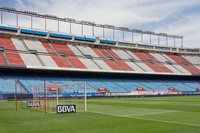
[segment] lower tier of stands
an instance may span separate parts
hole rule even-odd
[[[47,73],[37,73],[7,72],[0,72],[0,93],[3,94],[15,93],[15,86],[16,80],[19,87],[20,85],[22,89],[18,88],[17,92],[20,93],[21,90],[24,94],[29,94],[33,93],[33,88],[44,88],[44,80],[47,87],[48,86],[55,86],[55,85],[60,87],[62,93],[72,93],[77,91],[79,92],[83,92],[84,85],[83,82],[86,82],[87,86],[87,92],[98,92],[98,88],[106,88],[106,93],[130,93],[138,90],[138,88],[144,91],[171,91],[169,90],[176,91],[196,91],[197,88],[200,88],[200,82],[198,79],[192,80],[184,79],[178,80],[180,79],[173,79],[165,78],[161,79],[145,78],[130,78],[129,76],[123,77],[118,77],[116,76],[112,77],[111,75],[107,76],[101,75],[93,75],[93,76],[74,74],[59,74],[55,73],[51,74]]]

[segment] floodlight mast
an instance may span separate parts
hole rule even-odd
[[[61,18],[54,15],[46,14],[40,14],[36,12],[28,11],[23,11],[17,10],[14,8],[4,7],[0,7],[1,15],[1,24],[3,24],[3,12],[7,12],[12,13],[17,15],[16,20],[17,21],[16,23],[17,27],[19,25],[18,21],[19,21],[18,15],[23,15],[32,17],[31,18],[31,28],[33,28],[33,21],[32,19],[33,17],[38,18],[43,18],[45,21],[45,30],[47,30],[47,19],[49,20],[53,20],[58,21],[58,27],[57,31],[59,32],[60,27],[59,22],[66,22],[70,24],[70,34],[72,33],[72,29],[71,24],[77,24],[81,25],[81,35],[83,36],[84,31],[83,27],[85,26],[83,25],[92,26],[92,35],[94,38],[95,28],[93,27],[98,27],[103,29],[103,38],[105,38],[105,29],[112,29],[113,31],[113,39],[115,39],[115,31],[118,30],[122,31],[123,41],[125,41],[125,32],[131,32],[132,34],[132,41],[134,40],[133,37],[133,33],[137,33],[141,34],[141,43],[143,43],[143,34],[149,35],[150,37],[149,43],[150,45],[152,41],[151,37],[152,35],[160,37],[166,37],[166,45],[168,45],[167,41],[169,37],[174,39],[174,47],[176,44],[176,39],[180,39],[181,41],[181,46],[183,46],[183,36],[171,35],[169,35],[165,33],[157,33],[150,31],[145,31],[123,27],[118,27],[113,25],[105,24],[98,24],[93,22],[87,21],[81,20],[83,21],[76,20],[72,18]],[[159,40],[158,43],[159,45]]]

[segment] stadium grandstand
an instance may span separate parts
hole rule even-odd
[[[23,27],[6,25],[1,23],[0,28],[0,99],[4,99],[13,98],[13,94],[15,93],[15,83],[21,86],[23,91],[24,96],[32,94],[31,86],[40,86],[45,81],[48,83],[61,83],[69,84],[75,82],[87,82],[87,93],[93,94],[90,96],[128,96],[149,95],[147,96],[167,95],[200,94],[200,49],[196,48],[190,48],[171,46],[156,45],[131,42],[122,41],[114,39],[109,39],[101,37],[67,34],[62,33]],[[69,22],[68,19],[64,19],[53,16],[42,15],[32,12],[20,11],[13,9],[5,8],[1,8],[1,12],[10,12],[14,14],[23,14],[29,16],[45,17],[45,19],[51,19]],[[145,34],[168,37],[177,38],[182,41],[183,37],[151,32],[144,32],[136,30],[132,30],[130,31]],[[104,28],[121,30],[120,27],[114,27],[111,25],[104,25]],[[72,22],[86,25],[90,25],[90,23],[84,21],[80,23],[77,21],[70,19],[70,23]],[[74,87],[69,93],[79,90]],[[121,27],[122,30],[131,30],[125,28]]]

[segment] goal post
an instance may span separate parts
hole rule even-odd
[[[44,112],[55,113],[57,112],[57,106],[60,105],[75,105],[76,107],[76,112],[87,111],[87,86],[86,82],[78,82],[50,81],[43,81],[43,85],[39,84],[38,85],[38,86],[34,84],[35,85],[30,84],[26,89],[27,90],[29,90],[29,92],[32,96],[32,99],[28,100],[27,103],[27,107],[29,107],[33,109],[44,111]],[[21,91],[25,86],[23,86],[16,82],[15,84],[15,88],[20,88]],[[18,105],[16,104],[16,111]],[[16,98],[16,103],[17,103],[17,99]]]
[[[64,83],[51,82],[51,84],[48,88],[49,90],[54,91],[54,96],[53,96],[56,100],[56,105],[53,106],[64,105],[76,105],[76,108],[77,112],[83,111],[87,111],[87,86],[86,82],[78,82]],[[47,96],[48,98],[48,95]]]

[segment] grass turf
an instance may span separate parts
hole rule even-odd
[[[15,102],[0,102],[0,133],[46,133],[44,132],[53,133],[67,133],[65,132],[74,133],[162,133],[179,133],[177,132],[186,133],[200,133],[200,96],[181,96],[177,97],[171,97],[149,98],[124,98],[102,99],[88,99],[88,112],[81,112],[70,114],[59,114],[47,113],[46,115],[40,111],[30,109],[25,107],[15,112]]]

